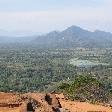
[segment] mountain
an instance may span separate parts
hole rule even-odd
[[[69,27],[63,31],[60,32],[56,31],[51,32],[45,35],[38,36],[34,41],[35,44],[39,46],[47,47],[64,48],[72,48],[79,47],[98,48],[96,47],[101,48],[107,48],[112,47],[112,34],[109,32],[102,31],[98,30],[94,31],[95,32],[88,31],[77,26],[73,26]]]
[[[109,32],[108,32],[97,30],[93,32],[83,29],[77,26],[72,26],[70,27],[69,27],[63,31],[59,32],[60,31],[53,31],[44,35],[37,36],[35,36],[39,34],[32,35],[35,34],[31,32],[27,33],[23,32],[19,33],[3,33],[8,31],[0,30],[0,43],[26,43],[30,45],[32,45],[43,48],[74,48],[78,47],[93,48],[112,48],[112,34]]]
[[[7,45],[7,43],[11,44],[9,43],[28,43],[35,39],[35,36],[26,36],[20,37],[22,36],[18,37],[14,36],[15,37],[9,36],[0,36],[0,43],[3,43],[1,44],[6,43]]]
[[[8,31],[0,29],[0,43],[26,43],[27,41],[27,43],[35,39],[36,35],[40,34],[41,33],[30,31]]]

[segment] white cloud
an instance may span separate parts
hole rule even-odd
[[[108,30],[112,32],[112,16],[111,12],[112,8],[111,6],[112,4],[112,0],[105,0],[103,1],[106,3],[99,7],[89,8],[91,7],[85,8],[86,7],[78,8],[72,8],[68,10],[67,9],[63,10],[49,11],[42,11],[24,12],[0,12],[0,29],[11,30],[31,30],[39,32],[45,32],[56,29],[63,29],[67,26],[73,25],[79,25],[87,28],[92,30],[95,29],[101,29]]]

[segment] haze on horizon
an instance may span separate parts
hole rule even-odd
[[[0,0],[0,33],[9,32],[15,32],[16,35],[18,31],[19,32],[31,32],[31,34],[40,33],[45,33],[54,30],[63,30],[67,27],[72,25],[76,25],[81,27],[92,31],[96,29],[99,29],[107,31],[112,32],[112,16],[111,12],[112,8],[112,0],[23,0]]]

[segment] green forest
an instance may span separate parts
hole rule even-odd
[[[69,98],[73,100],[74,99],[87,100],[91,99],[92,101],[90,102],[97,102],[95,101],[97,100],[91,98],[93,94],[93,91],[87,91],[88,87],[92,87],[91,85],[93,84],[93,90],[100,90],[98,91],[102,93],[100,94],[102,95],[106,97],[106,98],[102,100],[106,102],[107,99],[111,97],[112,89],[112,49],[101,49],[95,48],[91,49],[87,48],[63,49],[39,49],[35,47],[25,47],[21,46],[23,47],[1,47],[0,50],[0,91],[7,92],[22,92],[20,93],[29,92],[36,92],[34,91],[43,92],[54,92],[52,91],[60,92],[60,91],[65,93]],[[79,91],[83,91],[82,96],[76,96],[81,92]],[[102,89],[97,89],[101,87],[99,86],[100,84]],[[83,97],[83,95],[89,97]],[[96,95],[96,99],[97,99],[98,96]],[[98,94],[100,93],[95,93],[94,94]],[[85,81],[87,80],[88,82]]]

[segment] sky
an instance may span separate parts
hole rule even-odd
[[[59,31],[63,30],[72,25],[80,26],[81,27],[92,31],[98,29],[107,31],[112,32],[112,0],[0,0],[0,32],[6,31],[9,32],[14,32],[12,31],[19,32],[32,32],[45,33],[54,30],[59,30]]]

